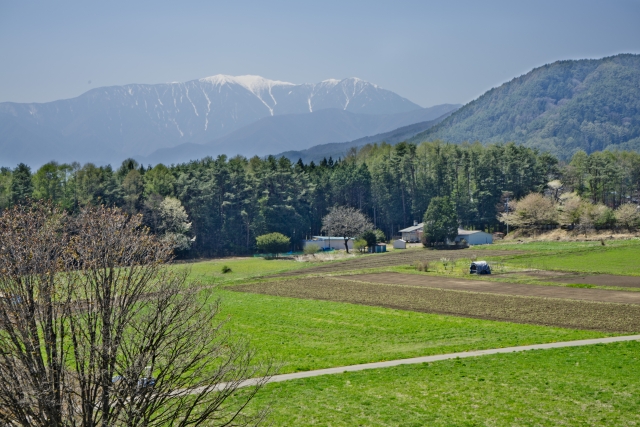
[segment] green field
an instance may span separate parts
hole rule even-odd
[[[222,316],[229,317],[229,328],[234,332],[250,339],[261,355],[283,363],[281,373],[300,371],[445,353],[559,341],[564,341],[606,336],[604,333],[456,317],[325,301],[288,298],[237,292],[221,291],[222,305]]]
[[[505,264],[521,267],[548,270],[557,270],[620,275],[640,275],[640,244],[619,246],[596,246],[592,248],[548,254],[524,255],[516,256],[505,261]]]
[[[172,268],[179,269],[189,268],[191,279],[200,281],[205,284],[219,284],[245,280],[265,275],[281,273],[287,271],[309,267],[318,264],[285,259],[266,259],[259,257],[247,257],[243,258],[218,259],[186,263],[178,263],[173,265]],[[222,266],[228,266],[232,271],[227,273],[222,273]]]
[[[269,421],[275,425],[371,426],[580,425],[640,425],[640,382],[636,379],[640,364],[640,342],[614,344],[489,356],[326,376],[267,385],[251,406],[271,405],[272,411]],[[221,318],[228,319],[227,327],[237,336],[249,339],[260,359],[270,359],[280,364],[280,373],[284,373],[462,351],[601,337],[606,333],[457,317],[335,302],[281,297],[232,291],[224,287],[261,280],[268,275],[318,265],[287,260],[266,260],[258,258],[205,261],[189,264],[191,277],[204,283],[220,285],[214,293],[222,299]],[[538,243],[527,248],[527,254],[505,256],[495,260],[510,268],[532,268],[639,275],[640,246],[636,240],[602,245],[598,242]],[[372,270],[416,271],[414,267],[396,266]],[[221,274],[224,264],[231,268],[231,273]],[[467,259],[455,266],[462,271]],[[524,245],[513,245],[513,249],[522,250]],[[433,274],[457,274],[441,271]],[[501,244],[491,249],[503,249]]]
[[[594,248],[598,249],[602,248],[602,244],[600,240],[586,241],[540,241],[520,242],[510,240],[506,241],[498,241],[491,245],[472,246],[476,250],[512,250],[525,251],[546,252],[550,251],[555,252],[559,251],[564,252],[576,250],[580,250]],[[613,247],[640,246],[640,239],[617,240],[605,240],[605,247],[609,248]]]
[[[637,375],[640,370],[640,342],[622,343],[538,351],[453,360],[324,376],[267,385],[252,404],[271,405],[272,412],[269,421],[276,426],[513,426],[640,426],[640,382]]]

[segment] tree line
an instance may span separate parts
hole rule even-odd
[[[505,211],[507,199],[520,199],[531,193],[554,191],[550,183],[558,180],[565,192],[570,190],[582,198],[614,208],[638,199],[640,188],[640,154],[633,152],[577,152],[569,162],[561,162],[552,155],[511,143],[489,145],[431,142],[419,144],[375,144],[352,150],[341,160],[325,159],[317,164],[274,157],[252,158],[222,156],[168,166],[160,164],[146,167],[131,159],[125,160],[117,169],[107,166],[48,163],[34,172],[25,164],[0,170],[0,208],[5,209],[30,199],[47,200],[74,214],[84,207],[102,205],[119,207],[132,214],[141,214],[144,222],[153,232],[180,237],[181,256],[215,256],[252,253],[255,249],[256,237],[266,233],[279,232],[291,238],[292,249],[299,247],[301,239],[322,233],[322,219],[333,206],[347,206],[360,210],[370,218],[374,226],[389,238],[396,236],[399,230],[422,220],[431,200],[437,197],[447,197],[453,202],[461,228],[502,231],[505,227],[498,216]]]

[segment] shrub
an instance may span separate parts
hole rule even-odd
[[[305,246],[303,250],[303,253],[307,255],[314,255],[320,251],[320,247],[317,245],[313,244],[309,244]]]
[[[375,232],[371,230],[367,230],[369,231],[366,231],[360,235],[359,240],[364,240],[365,242],[365,246],[372,247],[376,245],[377,241],[377,237]]]
[[[226,265],[224,265],[221,270],[223,274],[226,274],[232,272],[232,269]]]
[[[360,252],[364,252],[365,248],[370,245],[368,245],[367,241],[361,238],[359,238],[354,241],[354,249],[358,250]]]
[[[427,261],[417,261],[414,265],[417,271],[426,272],[428,271],[428,268],[429,266]]]
[[[387,241],[385,233],[381,230],[379,229],[375,229],[374,232],[376,236],[376,239],[377,243],[382,243]]]
[[[263,253],[276,255],[280,253],[287,252],[289,248],[290,244],[290,238],[282,234],[277,232],[270,233],[256,237],[256,245],[259,251]]]

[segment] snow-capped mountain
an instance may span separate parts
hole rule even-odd
[[[359,79],[328,80],[315,84],[296,84],[266,79],[258,76],[237,76],[217,75],[183,83],[141,84],[95,88],[75,98],[44,103],[0,103],[0,164],[12,165],[20,161],[38,165],[53,159],[60,161],[92,161],[101,163],[116,162],[133,155],[146,155],[160,148],[174,146],[185,143],[206,143],[265,117],[287,114],[302,114],[330,108],[339,109],[358,114],[397,114],[422,108],[394,93]]]

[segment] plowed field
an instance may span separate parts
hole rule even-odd
[[[326,300],[422,312],[436,313],[495,320],[614,332],[635,333],[640,332],[640,305],[607,303],[579,300],[507,295],[449,290],[422,287],[369,283],[333,278],[301,278],[296,279],[232,286],[229,290],[307,299]]]
[[[599,286],[624,287],[631,288],[640,288],[640,277],[636,276],[622,276],[603,274],[601,275],[577,275],[548,279],[551,281],[569,284],[587,284]]]
[[[474,292],[491,293],[509,295],[570,299],[631,304],[640,304],[640,292],[629,292],[612,290],[586,289],[567,287],[504,283],[436,276],[393,273],[394,272],[382,273],[364,274],[341,276],[344,280],[353,280],[372,283],[376,283],[425,287]]]

